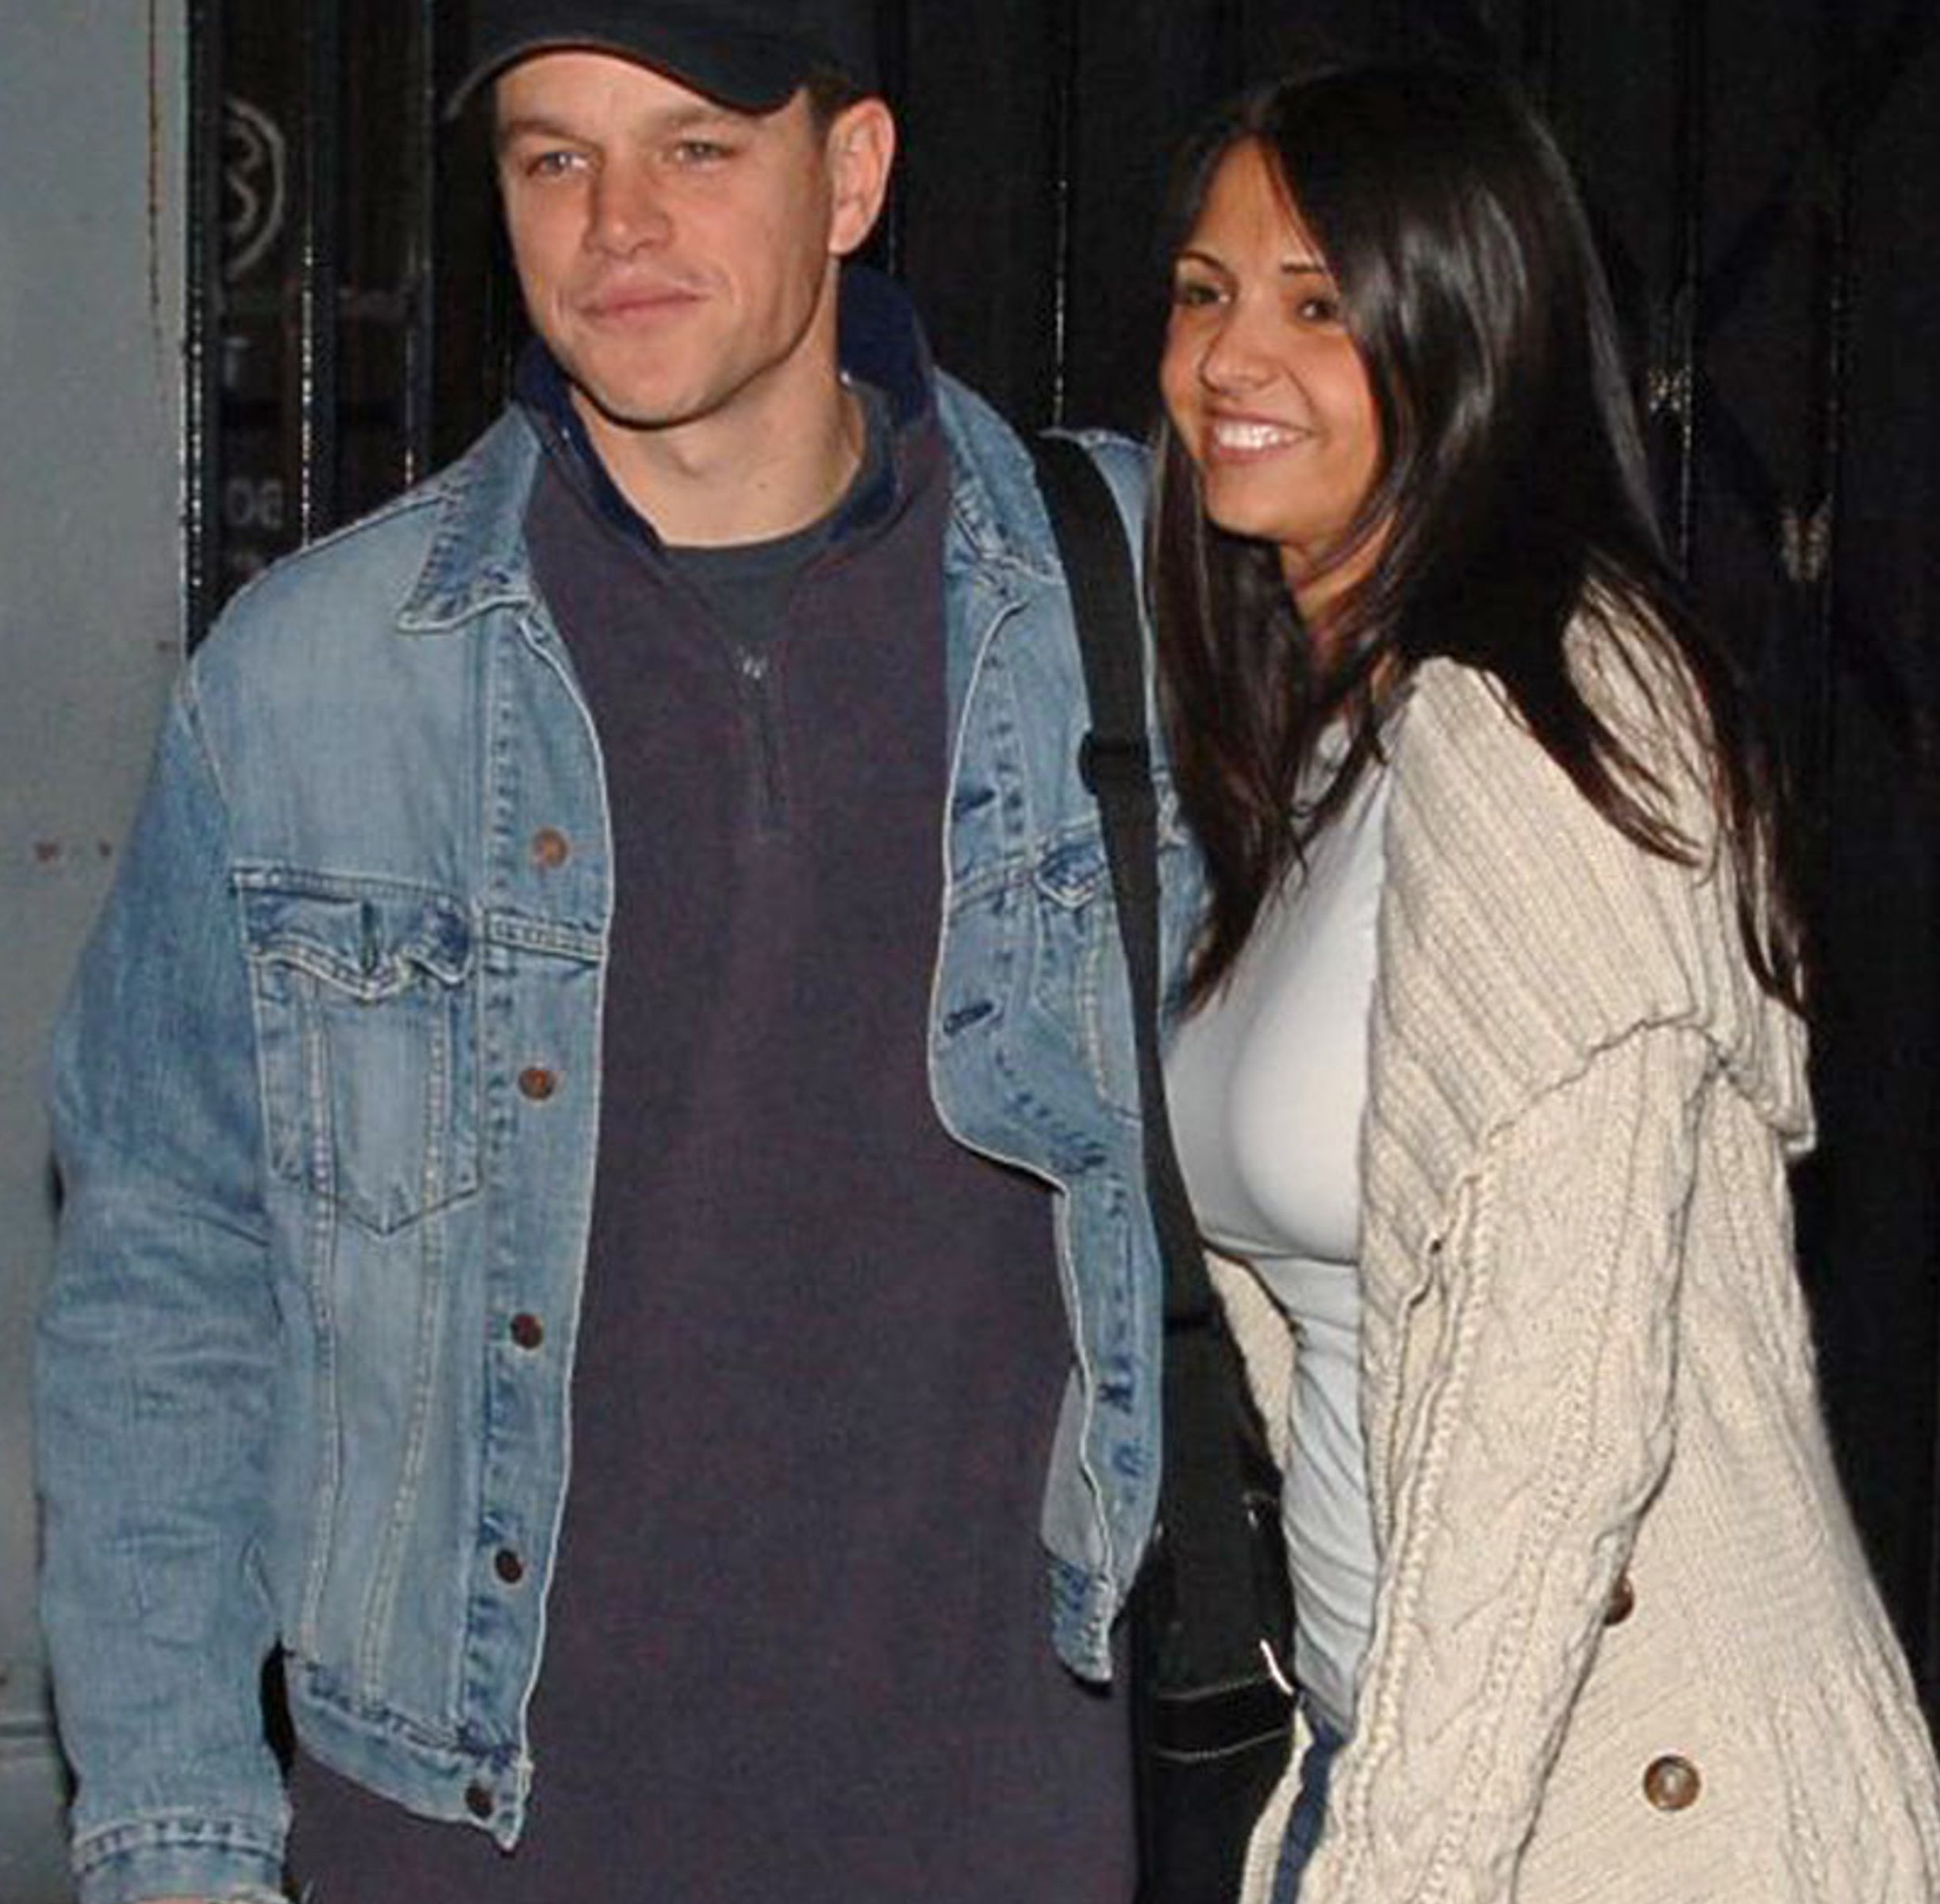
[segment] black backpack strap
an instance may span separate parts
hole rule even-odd
[[[1159,1045],[1157,808],[1147,712],[1144,641],[1125,526],[1108,482],[1083,447],[1067,438],[1046,436],[1032,442],[1040,489],[1050,513],[1070,587],[1092,722],[1080,753],[1081,772],[1098,802],[1131,987],[1149,1196],[1165,1264],[1164,1436],[1159,1518],[1177,1573],[1185,1674],[1201,1684],[1251,1676],[1260,1669],[1257,1593],[1236,1425],[1249,1407],[1236,1352],[1204,1265],[1203,1246],[1172,1142]]]

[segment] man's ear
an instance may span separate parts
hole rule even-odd
[[[851,104],[836,114],[828,130],[826,149],[832,186],[829,249],[832,256],[845,257],[863,244],[877,221],[885,197],[896,146],[896,129],[893,115],[885,101],[871,96]]]

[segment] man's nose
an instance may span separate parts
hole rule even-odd
[[[664,243],[672,224],[660,190],[643,167],[609,166],[598,175],[594,185],[590,233],[593,242],[602,250],[622,255],[646,246]]]

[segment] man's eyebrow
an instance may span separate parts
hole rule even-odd
[[[497,147],[501,150],[523,136],[536,136],[570,139],[574,136],[566,125],[541,113],[524,113],[515,117],[501,120],[496,124],[494,137]]]
[[[704,126],[747,127],[758,123],[762,116],[741,113],[727,106],[702,100],[657,109],[635,125],[634,132],[651,137],[678,136]],[[522,137],[536,136],[577,143],[586,136],[567,123],[540,111],[533,111],[500,121],[496,131],[496,144],[501,150]]]

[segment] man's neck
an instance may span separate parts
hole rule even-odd
[[[800,405],[792,406],[792,428],[778,418],[728,429],[711,418],[665,430],[643,431],[615,424],[574,390],[570,396],[596,451],[620,493],[667,544],[691,547],[724,546],[777,539],[809,526],[836,507],[862,463],[866,439],[866,414],[857,394],[832,376],[824,400],[811,407],[805,421]]]

